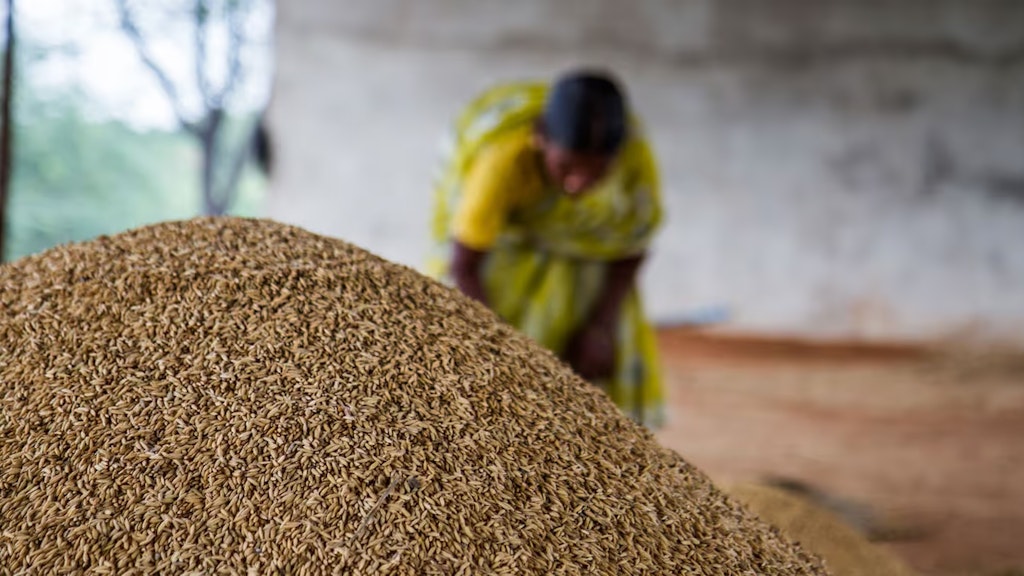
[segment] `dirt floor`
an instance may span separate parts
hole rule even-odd
[[[886,545],[924,575],[982,575],[1015,574],[1024,567],[1024,355],[853,345],[821,345],[718,336],[681,329],[660,331],[670,404],[670,423],[658,437],[721,484],[775,477],[798,479],[833,495],[867,505],[874,514],[876,527],[890,534]]]

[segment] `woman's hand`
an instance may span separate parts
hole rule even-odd
[[[612,323],[602,322],[590,322],[571,338],[566,351],[566,360],[579,375],[588,381],[595,382],[612,376],[615,365],[615,328]]]
[[[466,295],[488,306],[488,303],[481,279],[481,269],[487,253],[472,249],[458,242],[454,242],[453,252],[453,260],[451,266],[451,273],[457,287]]]

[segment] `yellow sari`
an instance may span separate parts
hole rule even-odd
[[[472,102],[457,120],[445,161],[436,182],[432,232],[434,243],[427,273],[448,283],[452,239],[487,253],[482,280],[489,304],[500,317],[555,353],[562,354],[570,338],[584,324],[602,289],[608,262],[644,253],[662,217],[657,174],[650,149],[634,121],[633,133],[607,176],[581,198],[572,198],[546,184],[529,162],[533,124],[542,112],[548,88],[542,84],[509,84],[489,90]],[[643,313],[640,295],[633,289],[622,305],[617,329],[615,369],[608,381],[596,382],[625,413],[652,429],[663,423],[664,409],[661,374],[653,329]]]

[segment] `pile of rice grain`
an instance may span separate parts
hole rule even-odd
[[[193,571],[384,574],[825,574],[820,563],[723,495],[706,477],[618,413],[614,405],[546,352],[502,324],[484,308],[440,285],[342,242],[264,220],[202,219],[158,225],[49,251],[0,268],[0,564],[10,570],[116,572]]]
[[[786,535],[823,558],[834,576],[914,576],[914,571],[893,553],[881,545],[870,542],[853,527],[845,523],[842,518],[813,500],[773,486],[756,484],[739,484],[728,489],[728,493],[748,507],[761,517],[776,526]]]

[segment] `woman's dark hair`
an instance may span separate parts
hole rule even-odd
[[[616,81],[606,74],[592,71],[574,71],[561,76],[551,88],[540,123],[539,129],[547,140],[570,151],[585,153],[614,154],[627,138],[627,115],[625,98]]]

